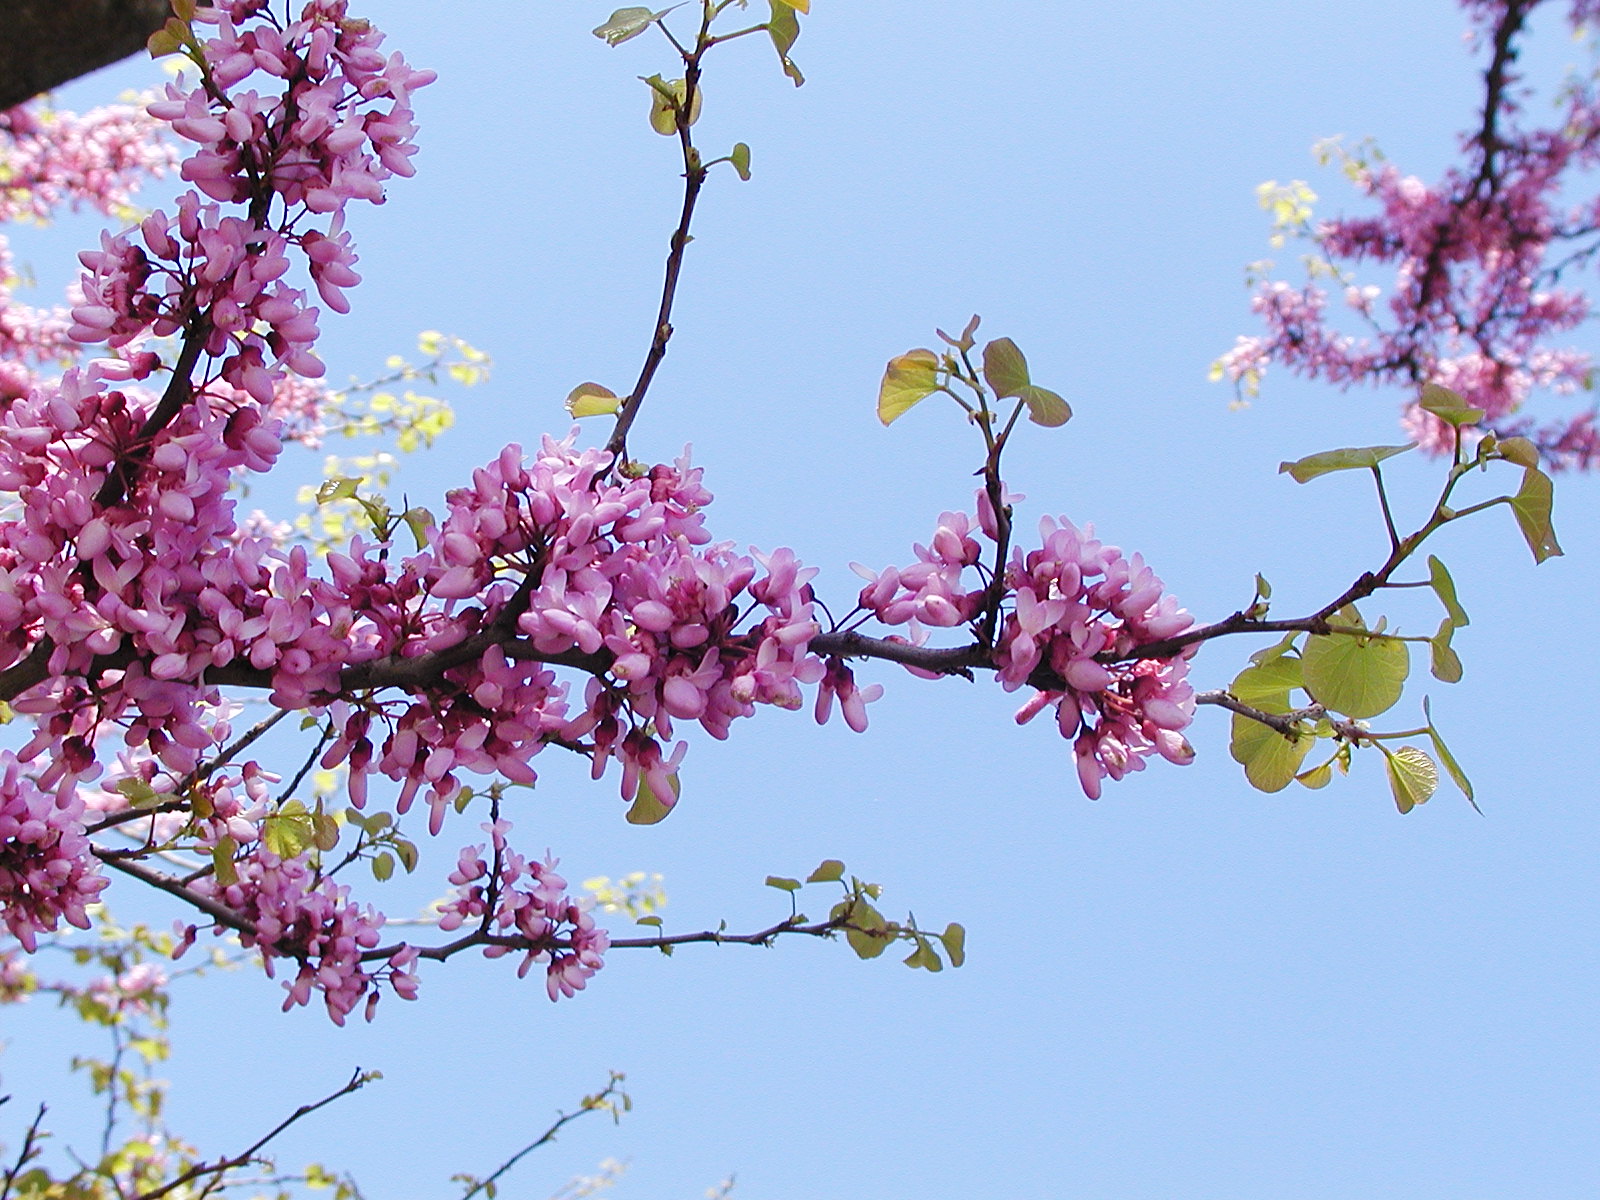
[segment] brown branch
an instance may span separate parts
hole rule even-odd
[[[343,1087],[312,1104],[302,1105],[265,1135],[239,1154],[212,1164],[199,1164],[158,1188],[137,1194],[136,1200],[155,1200],[194,1180],[210,1175],[214,1176],[247,1165],[254,1160],[257,1152],[296,1122],[341,1098],[356,1091],[379,1076],[362,1072],[358,1069]]]
[[[709,8],[704,16],[696,49],[685,57],[684,96],[676,111],[676,127],[685,165],[685,187],[679,222],[670,239],[660,302],[650,345],[636,383],[619,410],[614,428],[605,448],[616,464],[626,457],[626,439],[657,371],[665,357],[673,331],[671,316],[697,200],[708,173],[692,143],[689,120],[694,108],[701,73],[700,58],[708,47],[707,38],[711,14]]]
[[[612,1111],[615,1118],[620,1116],[615,1105],[609,1098],[620,1093],[619,1085],[625,1076],[614,1071],[607,1085],[602,1091],[584,1098],[579,1108],[571,1113],[560,1112],[554,1122],[536,1139],[508,1159],[485,1179],[475,1181],[460,1200],[467,1200],[483,1192],[493,1193],[495,1183],[529,1153],[554,1141],[558,1133],[569,1123],[588,1113],[600,1111]],[[625,1093],[621,1093],[623,1105],[630,1104]]]
[[[138,862],[95,846],[91,851],[98,860],[110,867],[180,899],[214,919],[220,924],[253,938],[259,935],[254,923],[226,906],[208,897],[198,894],[178,880],[151,869]]]

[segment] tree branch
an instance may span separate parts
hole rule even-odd
[[[0,12],[0,110],[6,109],[143,50],[148,37],[162,27],[171,10],[167,0],[2,0]]]

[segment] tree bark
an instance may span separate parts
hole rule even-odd
[[[171,12],[169,0],[0,0],[0,111],[142,50],[149,35],[161,27]]]

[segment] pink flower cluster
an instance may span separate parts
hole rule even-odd
[[[805,570],[784,550],[767,557],[765,574],[726,544],[711,544],[702,511],[712,498],[686,459],[638,478],[607,478],[608,455],[547,438],[530,461],[513,445],[448,498],[448,513],[391,585],[379,560],[358,553],[330,556],[344,627],[359,647],[353,659],[459,656],[461,646],[483,646],[412,687],[415,698],[397,714],[382,703],[338,708],[343,735],[323,757],[326,766],[349,762],[353,799],[364,800],[366,773],[375,769],[402,783],[400,812],[425,785],[436,832],[464,769],[532,783],[531,757],[553,741],[590,755],[597,779],[613,756],[622,764],[622,795],[633,798],[642,777],[667,807],[675,795],[671,781],[684,747],[666,757],[659,740],[672,738],[676,721],[693,720],[719,739],[759,702],[793,709],[801,704],[799,684],[818,681],[824,668],[806,647],[818,630]],[[549,663],[573,665],[591,676],[576,714]],[[391,726],[380,749],[370,737],[375,719]],[[751,625],[740,605],[762,614]]]
[[[1590,315],[1590,300],[1566,278],[1593,258],[1600,198],[1570,205],[1579,174],[1600,167],[1600,87],[1591,79],[1562,90],[1560,119],[1543,128],[1520,124],[1520,79],[1508,67],[1502,89],[1491,97],[1494,118],[1487,143],[1481,130],[1463,139],[1466,161],[1434,185],[1346,154],[1347,172],[1380,209],[1375,216],[1323,221],[1312,234],[1324,261],[1320,272],[1342,278],[1356,331],[1341,330],[1327,310],[1327,292],[1315,282],[1296,288],[1278,279],[1261,283],[1252,305],[1268,327],[1264,336],[1244,338],[1217,364],[1233,380],[1257,379],[1270,362],[1345,386],[1357,383],[1415,385],[1430,382],[1451,388],[1488,414],[1485,425],[1500,435],[1533,436],[1553,467],[1588,467],[1600,454],[1592,411],[1546,423],[1515,416],[1538,388],[1564,395],[1587,389],[1593,363],[1587,351],[1561,343]],[[1521,17],[1503,0],[1462,0],[1474,22],[1480,48],[1493,47],[1503,26],[1519,39]],[[1413,406],[1407,411],[1406,427],[1421,444],[1440,452],[1454,448],[1454,430]],[[1368,263],[1392,267],[1386,318],[1374,310],[1379,288],[1355,286],[1353,269]],[[1581,26],[1593,4],[1574,3],[1569,19]]]
[[[1194,695],[1185,678],[1193,647],[1166,658],[1138,658],[1138,648],[1179,634],[1193,622],[1138,554],[1129,559],[1066,522],[1041,521],[1042,547],[1025,554],[1016,548],[1000,582],[1003,615],[993,649],[993,666],[1007,691],[1028,685],[1038,690],[1018,713],[1019,723],[1030,720],[1047,707],[1054,707],[1061,736],[1073,740],[1080,782],[1090,798],[1099,798],[1103,778],[1120,779],[1154,753],[1181,765],[1193,760],[1193,751],[1180,732],[1193,720]],[[867,575],[859,603],[886,623],[909,625],[913,643],[926,640],[926,628],[975,624],[990,595],[987,584],[967,582],[966,572],[978,565],[982,550],[974,532],[994,543],[998,527],[986,492],[979,490],[977,517],[945,512],[927,546],[915,546],[916,564]]]
[[[501,940],[484,946],[486,957],[499,957],[520,950],[524,955],[517,974],[524,977],[536,963],[545,966],[547,991],[552,1001],[574,995],[601,966],[609,941],[607,933],[597,928],[587,906],[571,898],[552,858],[541,862],[529,860],[511,850],[506,839],[511,822],[500,820],[481,826],[491,838],[493,867],[483,859],[484,844],[464,848],[448,881],[456,888],[453,897],[441,906],[440,929],[449,932],[475,922]],[[519,940],[515,947],[506,940]]]
[[[309,1003],[313,992],[320,992],[331,1019],[339,1025],[364,997],[369,1020],[381,994],[379,984],[386,981],[401,998],[415,999],[418,983],[411,971],[419,955],[415,947],[403,946],[369,969],[363,955],[377,947],[384,916],[351,900],[348,888],[316,873],[304,858],[281,859],[259,843],[233,865],[238,879],[225,885],[212,877],[202,880],[195,890],[223,904],[253,926],[255,932],[241,934],[242,944],[260,950],[268,976],[274,975],[274,961],[287,958],[300,964],[294,979],[285,982],[284,1010]],[[192,926],[180,946],[180,953],[194,940]]]
[[[56,931],[61,920],[85,930],[90,924],[86,909],[108,882],[99,872],[83,827],[84,803],[71,786],[50,792],[42,791],[22,771],[20,762],[10,751],[0,752],[0,866],[0,914],[8,931],[30,953],[36,948],[37,934]]]

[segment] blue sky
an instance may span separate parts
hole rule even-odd
[[[1415,712],[1424,691],[1478,789],[1482,818],[1451,791],[1402,819],[1371,756],[1324,792],[1252,793],[1227,755],[1223,713],[1200,713],[1194,767],[1155,766],[1086,802],[1064,745],[1045,722],[1019,729],[999,688],[867,670],[888,689],[863,737],[799,714],[763,713],[723,744],[693,741],[679,810],[656,828],[627,827],[612,786],[547,756],[539,791],[512,815],[530,847],[554,849],[573,879],[645,869],[665,874],[668,929],[759,928],[786,910],[763,876],[802,874],[828,856],[885,885],[888,911],[968,926],[969,965],[935,977],[825,943],[614,955],[586,994],[556,1006],[502,964],[459,961],[425,975],[421,1002],[386,1005],[374,1027],[335,1031],[314,1011],[279,1015],[277,989],[249,971],[179,994],[173,1124],[220,1152],[367,1066],[386,1080],[296,1129],[280,1153],[352,1169],[370,1195],[447,1194],[452,1171],[490,1169],[615,1068],[627,1072],[637,1108],[617,1129],[587,1121],[523,1165],[504,1194],[538,1197],[608,1156],[631,1161],[617,1197],[695,1197],[733,1170],[747,1200],[832,1196],[1234,1200],[1593,1196],[1597,1184],[1596,965],[1593,646],[1580,620],[1594,609],[1600,548],[1591,479],[1560,479],[1555,517],[1567,557],[1535,568],[1505,512],[1453,528],[1440,544],[1474,622],[1456,638],[1468,675],[1454,688],[1420,678],[1397,713]],[[883,361],[981,312],[987,336],[1011,336],[1078,414],[1063,430],[1026,429],[1009,461],[1010,484],[1028,496],[1019,527],[1060,513],[1145,556],[1190,610],[1209,620],[1245,604],[1260,570],[1284,614],[1313,609],[1383,557],[1383,534],[1363,479],[1291,483],[1276,465],[1319,449],[1396,441],[1397,395],[1335,392],[1270,375],[1262,400],[1238,412],[1205,368],[1251,325],[1241,267],[1269,253],[1256,184],[1306,177],[1331,211],[1354,200],[1307,152],[1319,137],[1374,135],[1402,170],[1434,176],[1473,117],[1478,79],[1454,4],[1239,0],[1228,5],[817,4],[794,53],[810,80],[797,92],[754,38],[711,59],[700,145],[751,144],[753,180],[713,179],[691,248],[671,353],[631,443],[636,456],[670,459],[689,441],[714,493],[713,531],[742,545],[794,547],[838,610],[860,586],[846,565],[903,563],[943,510],[969,504],[977,449],[955,413],[925,404],[886,432],[872,414]],[[421,94],[419,175],[352,220],[365,278],[349,318],[323,320],[333,375],[369,376],[426,327],[461,335],[494,355],[493,380],[457,399],[459,426],[401,477],[412,500],[436,497],[507,442],[569,428],[560,400],[583,379],[626,390],[646,346],[677,188],[672,144],[647,129],[644,76],[671,67],[660,38],[609,49],[589,35],[609,5],[373,1],[362,10],[440,81]],[[66,1027],[37,1011],[7,1016],[6,1091],[56,1088],[59,1125],[77,1120],[43,1062]],[[1441,469],[1412,455],[1393,472],[1398,504],[1420,517]],[[1192,672],[1200,686],[1225,686],[1256,644],[1208,646]],[[124,68],[69,88],[62,102],[84,108],[151,71]],[[1533,64],[1558,68],[1574,51],[1548,19]],[[1431,629],[1438,615],[1425,605],[1384,609],[1412,633]]]

